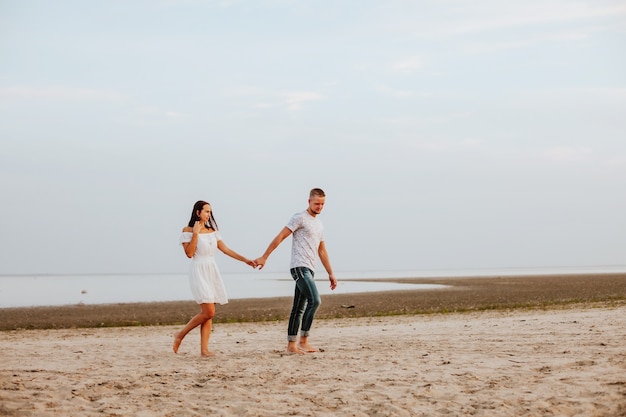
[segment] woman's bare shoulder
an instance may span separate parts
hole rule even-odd
[[[191,227],[187,226],[185,226],[182,230],[182,232],[191,232],[194,230]]]

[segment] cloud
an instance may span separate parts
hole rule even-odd
[[[606,98],[621,99],[626,99],[626,88],[617,87],[615,88],[597,87],[599,88],[590,88],[572,89],[572,91],[577,92],[585,93],[590,95],[602,97]]]
[[[505,42],[476,42],[468,44],[463,48],[464,53],[469,54],[478,54],[498,52],[504,50],[525,48],[549,42],[569,42],[582,41],[589,38],[589,33],[577,32],[563,32],[565,33],[550,34],[521,40]]]
[[[626,14],[626,6],[618,4],[608,7],[604,7],[591,3],[587,4],[555,1],[549,2],[542,1],[536,3],[528,2],[516,3],[512,5],[508,3],[501,3],[504,7],[499,10],[490,10],[491,17],[466,20],[472,22],[459,25],[455,28],[449,28],[459,34],[481,32],[496,29],[530,26],[540,24],[572,21],[573,20],[581,20],[607,16],[617,16]],[[474,10],[484,15],[486,11]]]
[[[457,123],[460,120],[466,120],[472,117],[474,113],[470,111],[456,111],[458,112],[445,113],[441,113],[434,115],[413,115],[409,117],[404,116],[402,117],[387,117],[379,119],[380,122],[388,125],[399,126],[403,126],[407,128],[415,128],[430,125],[448,125]],[[422,98],[429,98],[433,95],[426,93],[418,95]]]
[[[242,0],[161,0],[156,3],[157,8],[175,8],[179,7],[200,6],[215,6],[221,8],[226,8],[240,4]]]
[[[536,108],[537,104],[545,105],[550,102],[551,105],[566,106],[569,108],[585,109],[596,112],[601,108],[607,114],[611,114],[618,113],[623,108],[626,103],[626,88],[620,87],[567,87],[563,88],[551,88],[523,91],[518,94],[518,103]]]
[[[324,96],[318,93],[312,92],[287,92],[285,93],[281,93],[280,95],[284,100],[283,104],[286,109],[290,111],[297,111],[301,109],[302,103],[320,100],[324,98]]]
[[[164,124],[184,122],[189,121],[192,116],[188,114],[179,111],[163,109],[157,106],[143,106],[139,107],[135,107],[132,111],[128,112],[129,119],[128,120],[132,125],[145,127],[152,126],[158,126]]]
[[[503,2],[499,1],[473,2],[450,2],[450,6],[443,13],[429,14],[417,9],[410,13],[404,12],[401,19],[394,15],[393,21],[388,17],[388,29],[401,32],[415,37],[424,38],[459,36],[504,29],[519,28],[556,23],[590,20],[609,17],[614,19],[626,17],[626,5],[619,1],[605,2],[575,2],[567,0],[532,0],[524,2]],[[379,20],[384,20],[385,16],[381,16]]]
[[[414,72],[422,68],[423,68],[424,64],[423,60],[418,57],[414,56],[396,62],[391,65],[392,71],[399,73],[409,73]]]
[[[122,101],[126,99],[126,95],[113,91],[83,88],[59,86],[53,87],[9,87],[0,89],[0,98],[20,99],[33,100],[31,99],[61,101]]]
[[[460,153],[472,150],[477,150],[483,146],[484,142],[482,139],[469,137],[467,138],[451,140],[447,138],[435,138],[428,140],[411,141],[409,147],[418,151],[438,153],[448,153],[455,152]]]
[[[591,148],[585,147],[557,146],[543,150],[542,156],[547,159],[557,161],[571,162],[575,162],[587,160],[591,156],[592,152]]]
[[[410,91],[406,90],[395,90],[385,85],[380,85],[375,87],[376,91],[384,95],[400,98],[410,97],[414,96],[414,93]]]
[[[612,157],[614,158],[609,158],[607,161],[607,166],[617,168],[626,168],[626,157]]]
[[[251,97],[255,98],[255,102],[251,105],[253,108],[262,109],[281,108],[287,111],[292,112],[300,111],[304,103],[321,100],[325,98],[323,94],[312,91],[271,91],[255,87],[240,87],[224,92],[227,97]]]
[[[173,111],[166,111],[165,114],[165,116],[171,119],[177,120],[184,119],[188,117],[190,117],[186,114],[181,112]]]

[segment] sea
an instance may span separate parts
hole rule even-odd
[[[40,274],[0,275],[0,308],[43,306],[148,302],[192,300],[189,288],[187,274],[74,274],[68,275]],[[320,273],[316,280],[321,295],[406,290],[422,290],[445,288],[446,284],[425,284],[403,283],[401,279],[414,278],[438,278],[489,277],[560,274],[607,273],[626,273],[626,265],[618,266],[519,268],[449,270],[364,271],[352,271],[335,273],[339,281],[336,290],[331,291],[326,273]],[[254,271],[243,273],[221,272],[229,299],[260,298],[287,296],[293,296],[294,283],[288,271],[277,272]],[[370,279],[393,279],[398,282],[374,282]]]

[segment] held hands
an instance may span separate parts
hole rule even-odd
[[[246,259],[244,262],[248,265],[255,269],[257,266],[257,264],[255,260]]]
[[[255,269],[257,266],[259,270],[263,269],[264,266],[266,262],[266,260],[264,257],[260,257],[254,260],[255,264]]]

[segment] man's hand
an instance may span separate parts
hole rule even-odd
[[[333,276],[335,275],[329,275],[330,286],[331,290],[334,290],[337,286],[337,279]]]
[[[266,259],[262,257],[260,257],[252,261],[256,264],[255,269],[257,266],[259,270],[263,269],[264,265],[265,265]]]

